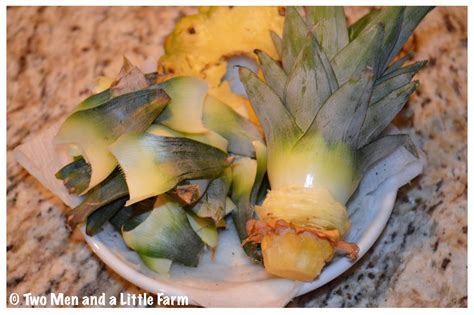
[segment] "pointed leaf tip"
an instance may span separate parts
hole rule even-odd
[[[372,67],[377,73],[381,58],[381,46],[384,36],[384,28],[380,23],[376,23],[363,31],[358,37],[347,45],[330,61],[338,81],[339,85],[343,85],[348,80],[355,75],[356,76],[368,66]]]
[[[331,6],[325,6],[319,7],[309,7],[307,10],[306,18],[308,22],[312,27],[312,31],[316,36],[318,42],[321,46],[323,50],[327,55],[330,60],[332,58],[349,43],[349,39],[345,16],[343,7]]]
[[[292,69],[288,76],[284,92],[285,104],[297,123],[301,130],[307,130],[319,110],[324,103],[338,87],[337,80],[329,61],[314,35],[309,32],[304,45],[296,58]]]
[[[270,34],[273,44],[279,56],[281,57],[282,53],[282,41],[281,37],[277,34],[275,32],[271,31]]]
[[[358,142],[358,147],[362,147],[376,139],[386,128],[405,104],[408,98],[416,89],[416,83],[410,82],[405,85],[389,93],[379,101],[369,106],[365,119],[360,131]]]
[[[295,7],[288,7],[286,13],[284,25],[283,29],[282,48],[282,58],[283,68],[288,74],[291,70],[298,54],[305,43],[307,35],[310,31],[302,16],[298,12]]]
[[[282,143],[291,144],[301,135],[301,131],[277,94],[253,72],[243,66],[239,71],[240,79],[244,86],[252,106],[264,130],[265,137],[270,148],[274,145],[281,147]]]
[[[278,63],[273,59],[269,55],[262,51],[257,49],[255,52],[258,57],[260,65],[264,75],[266,83],[270,86],[275,93],[279,96],[282,101],[284,100],[284,93],[285,85],[288,79],[287,75]]]
[[[323,105],[305,134],[301,141],[309,140],[320,132],[328,143],[335,143],[344,142],[353,146],[357,143],[357,138],[366,115],[370,96],[372,91],[374,74],[372,70],[366,68],[357,76],[353,76],[333,94],[329,98]]]

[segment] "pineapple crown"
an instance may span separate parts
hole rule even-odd
[[[388,7],[372,11],[347,28],[343,7],[311,7],[306,9],[289,7],[286,13],[282,39],[275,33],[271,34],[275,46],[281,58],[281,64],[262,51],[256,50],[265,80],[260,80],[256,74],[245,68],[240,68],[240,77],[246,89],[249,98],[264,130],[269,151],[275,146],[287,145],[293,147],[307,143],[320,133],[329,144],[341,143],[348,144],[358,160],[361,174],[375,162],[389,154],[402,145],[417,157],[417,150],[407,134],[381,135],[404,105],[409,97],[416,89],[418,82],[411,79],[427,62],[423,61],[403,66],[412,55],[411,51],[392,63],[417,26],[433,7]]]

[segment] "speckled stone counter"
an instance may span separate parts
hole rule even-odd
[[[78,102],[90,93],[91,82],[99,75],[114,75],[119,71],[123,54],[146,71],[152,70],[161,54],[164,35],[171,30],[176,19],[194,9],[178,8],[66,8],[36,8],[12,7],[7,12],[8,101],[7,114],[7,294],[31,292],[35,295],[47,295],[54,291],[76,296],[101,295],[116,296],[122,293],[140,293],[144,291],[127,282],[103,264],[86,245],[78,231],[70,232],[65,227],[65,206],[22,168],[13,158],[12,149],[63,118]],[[396,121],[400,128],[412,134],[416,142],[426,153],[428,162],[424,173],[400,191],[392,216],[382,235],[365,257],[338,279],[315,291],[294,299],[289,307],[410,306],[467,306],[467,8],[436,8],[422,23],[409,44],[417,59],[428,59],[430,64],[417,76],[422,83]],[[348,8],[346,12],[351,22],[365,12],[366,8]]]

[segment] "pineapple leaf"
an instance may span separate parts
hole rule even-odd
[[[317,133],[321,132],[325,140],[330,143],[337,143],[339,142],[348,143],[352,146],[356,145],[359,132],[365,118],[372,89],[373,83],[373,73],[370,69],[366,69],[359,76],[348,81],[335,92],[324,104],[321,108],[312,124],[301,140],[314,138]]]
[[[195,232],[190,224],[186,213],[178,203],[167,195],[163,194],[157,198],[153,210],[148,214],[143,214],[134,219],[135,222],[126,224],[122,229],[122,235],[125,242],[128,246],[139,254],[155,258],[165,258],[182,264],[186,266],[197,266],[199,260],[199,256],[204,244]],[[130,225],[134,224],[139,223],[131,229]]]
[[[260,50],[255,50],[256,55],[257,54],[266,82],[280,98],[283,102],[284,97],[285,84],[288,78],[286,74],[277,62],[271,58],[268,54]]]
[[[188,133],[204,133],[208,129],[203,125],[202,118],[202,111],[204,100],[208,91],[208,85],[206,81],[194,77],[184,76],[178,76],[164,82],[159,85],[167,94],[171,99],[168,105],[156,121],[164,125],[177,131]]]
[[[430,6],[409,6],[405,8],[403,19],[403,23],[401,23],[401,27],[398,38],[389,55],[387,64],[391,60],[398,54],[418,25],[423,19],[434,7]]]
[[[270,31],[271,38],[277,52],[281,59],[282,53],[282,40],[280,36],[274,32],[272,31]]]
[[[290,72],[292,68],[296,58],[301,49],[304,45],[309,30],[306,24],[301,16],[298,12],[296,8],[292,7],[288,7],[286,11],[286,15],[284,24],[281,54],[282,58],[283,68],[287,74]]]
[[[170,190],[183,180],[190,179],[210,179],[218,177],[232,162],[232,158],[222,151],[214,147],[197,141],[185,138],[158,136],[148,133],[130,133],[120,137],[109,149],[118,161],[125,176],[130,196],[126,206],[148,198],[162,194]]]
[[[73,228],[78,224],[83,223],[91,213],[115,200],[128,195],[128,188],[122,175],[117,169],[105,180],[93,188],[87,193],[83,202],[78,206],[72,210],[68,216],[68,224]]]
[[[257,75],[247,68],[240,67],[239,74],[253,108],[264,130],[267,146],[276,148],[281,147],[281,143],[285,143],[290,146],[302,133],[300,129],[278,96],[272,89],[257,77]]]
[[[59,170],[55,175],[56,178],[62,180],[69,193],[74,194],[81,194],[89,185],[90,180],[91,176],[91,166],[81,157],[76,159]]]
[[[92,95],[88,97],[79,104],[74,110],[74,111],[78,111],[93,108],[101,105],[108,101],[112,98],[114,97],[112,90],[109,88],[99,93]]]
[[[238,208],[232,212],[232,219],[236,228],[239,238],[242,241],[249,236],[246,227],[248,221],[255,218],[255,209],[249,201],[251,191],[257,171],[257,163],[255,160],[245,157],[239,157],[233,165],[232,168],[233,177],[232,184],[232,200]],[[256,263],[261,263],[263,258],[262,259],[260,248],[254,243],[248,243],[243,246],[243,248],[246,254]]]
[[[380,84],[386,81],[394,78],[401,75],[406,74],[411,74],[412,76],[427,64],[427,60],[422,60],[424,61],[418,61],[405,67],[401,68],[386,74],[377,80],[377,84]]]
[[[384,25],[384,37],[382,45],[382,58],[379,66],[376,73],[376,78],[378,78],[385,69],[390,62],[393,57],[391,53],[398,39],[399,35],[402,25],[403,20],[403,16],[405,8],[403,7],[398,7],[392,6],[390,7],[384,7],[371,22],[366,26],[370,27],[370,25],[380,24]]]
[[[399,147],[403,145],[411,154],[417,158],[419,158],[416,147],[408,134],[397,134],[395,135],[388,135],[380,138],[363,147],[358,151],[359,155],[359,171],[363,174],[375,163],[380,160],[384,158],[393,152]]]
[[[376,83],[372,94],[371,101],[371,105],[379,101],[394,91],[409,83],[413,77],[426,63],[426,61],[420,61],[403,68],[397,70],[388,74],[376,81]]]
[[[295,61],[293,68],[288,78],[285,89],[285,103],[288,109],[295,119],[296,122],[303,131],[307,130],[319,110],[324,103],[337,89],[337,80],[330,64],[326,66],[322,60],[326,57],[314,35],[309,33],[304,45]]]
[[[393,71],[397,70],[403,66],[403,64],[413,56],[413,51],[409,51],[408,53],[394,62],[388,67],[384,73],[384,75],[386,75],[393,72]]]
[[[330,59],[334,57],[338,52],[348,44],[349,40],[345,16],[343,7],[328,6],[318,7],[313,6],[308,8],[306,15],[307,21],[312,27],[313,32],[316,36],[317,41],[321,46],[323,50]]]
[[[200,200],[189,209],[198,216],[202,218],[212,218],[215,223],[219,222],[225,215],[226,198],[231,184],[232,178],[232,173],[230,167],[224,170],[221,176],[211,181],[208,186],[205,192]]]
[[[371,142],[388,126],[405,104],[411,94],[416,90],[417,82],[411,82],[392,92],[376,103],[370,105],[359,135],[359,148]]]
[[[101,229],[104,224],[108,221],[121,209],[122,209],[128,197],[124,196],[109,203],[103,206],[92,213],[87,217],[86,227],[86,231],[87,235],[92,236],[98,233]]]
[[[343,85],[345,83],[351,78],[360,74],[360,72],[369,67],[373,69],[375,74],[379,63],[381,43],[384,37],[384,32],[382,24],[375,24],[361,33],[355,40],[351,42],[343,49],[331,60],[331,64],[336,75],[339,85]]]
[[[252,142],[256,152],[257,168],[254,182],[252,188],[250,198],[251,205],[255,205],[257,201],[259,191],[262,185],[263,180],[267,170],[267,149],[264,143],[257,140]]]
[[[371,10],[370,12],[363,16],[349,27],[348,30],[349,41],[353,41],[364,29],[377,15],[380,11],[381,10]]]
[[[263,140],[263,138],[256,126],[245,118],[241,116],[229,106],[215,98],[208,95],[205,100],[202,114],[204,125],[226,139],[228,142],[228,152],[239,155],[254,157],[255,155],[254,149],[252,145],[252,141],[257,140]]]
[[[378,23],[382,23],[385,28],[385,36],[383,42],[383,57],[377,77],[381,75],[385,69],[400,51],[417,26],[426,15],[434,7],[422,7],[410,6],[408,7],[385,7],[378,11],[373,11],[368,14],[355,23],[349,28],[350,40],[355,40],[364,30],[369,28]]]
[[[91,167],[91,176],[88,188],[83,193],[98,184],[111,174],[118,164],[107,148],[111,144],[122,135],[131,132],[143,132],[149,127],[155,118],[159,116],[167,105],[170,98],[163,90],[149,88],[142,90],[125,94],[111,99],[99,106],[77,111],[70,115],[62,125],[54,139],[55,144],[62,145],[74,145],[81,149],[81,154]]]

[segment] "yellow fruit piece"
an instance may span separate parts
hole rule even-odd
[[[306,232],[300,234],[290,231],[281,235],[275,234],[271,234],[264,236],[261,244],[264,263],[265,268],[268,273],[281,277],[293,280],[304,281],[313,281],[320,273],[325,264],[332,259],[334,251],[333,248],[327,240],[321,239],[311,234]]]
[[[252,53],[256,49],[261,49],[277,60],[278,55],[271,38],[270,30],[281,36],[283,28],[284,17],[279,7],[203,7],[198,14],[187,16],[180,20],[171,34],[166,38],[164,46],[165,54],[159,59],[158,72],[169,76],[186,75],[198,77],[207,80],[209,87],[209,95],[213,96],[240,112],[245,108],[249,119],[255,123],[258,121],[247,99],[231,92],[229,85],[222,80],[226,72],[227,61],[231,56],[244,55],[256,61],[256,56]]]

